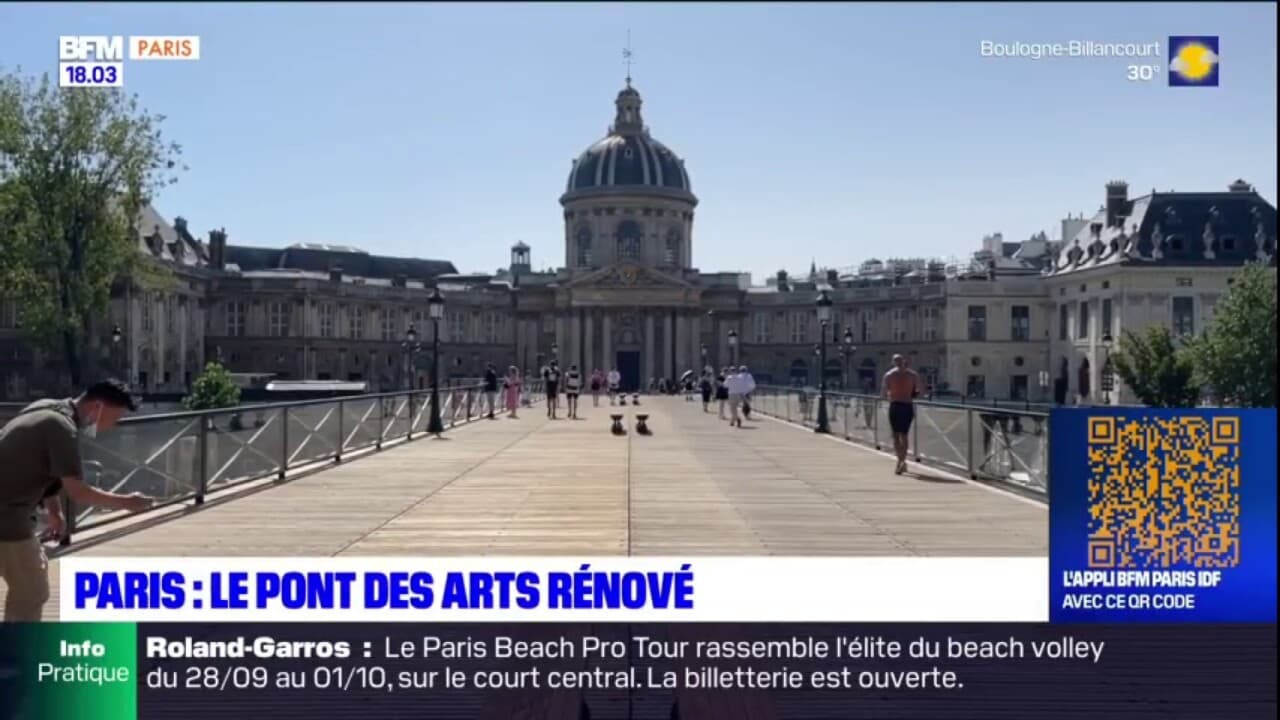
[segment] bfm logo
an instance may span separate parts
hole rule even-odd
[[[198,60],[200,56],[200,36],[129,36],[129,60]],[[59,36],[59,61],[87,62],[122,62],[124,58],[124,38],[120,36]]]

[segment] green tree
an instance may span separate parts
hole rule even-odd
[[[193,384],[190,394],[183,398],[182,403],[187,410],[206,410],[233,407],[239,404],[241,391],[233,381],[230,373],[220,363],[210,361]]]
[[[1277,371],[1277,286],[1275,269],[1260,263],[1250,263],[1235,275],[1231,284],[1215,306],[1214,315],[1204,334],[1193,343],[1192,350],[1197,378],[1221,404],[1242,407],[1275,407]]]
[[[1167,408],[1196,406],[1199,402],[1200,390],[1195,378],[1193,361],[1188,350],[1177,346],[1170,330],[1164,326],[1151,326],[1140,334],[1124,331],[1120,339],[1118,351],[1111,353],[1110,360],[1116,374],[1145,406]]]
[[[30,341],[60,357],[74,384],[81,385],[86,346],[96,322],[105,318],[113,285],[125,280],[150,288],[165,284],[165,273],[139,250],[136,220],[142,207],[157,190],[175,181],[180,147],[164,140],[158,127],[164,118],[140,110],[137,99],[116,89],[57,88],[47,74],[37,81],[14,74],[0,74],[0,258],[0,294],[17,303],[22,312],[22,326]]]

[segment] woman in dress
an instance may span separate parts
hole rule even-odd
[[[604,383],[604,377],[602,371],[598,368],[592,371],[590,378],[590,389],[592,396],[593,406],[599,407],[599,396]]]
[[[510,366],[504,381],[504,391],[506,407],[508,411],[508,417],[513,419],[517,418],[517,412],[520,402],[522,383],[519,370],[514,366]]]
[[[727,404],[729,397],[728,388],[726,384],[726,379],[728,375],[728,368],[722,368],[715,379],[714,396],[718,403],[718,413],[721,420],[728,419],[726,415]]]

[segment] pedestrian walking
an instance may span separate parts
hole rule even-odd
[[[119,494],[97,489],[84,482],[79,441],[112,429],[126,410],[135,411],[138,406],[126,387],[116,380],[96,383],[74,399],[43,400],[30,404],[0,429],[0,540],[0,576],[7,588],[4,622],[39,622],[50,593],[47,556],[36,532],[36,509],[43,504],[51,536],[60,539],[66,532],[60,496],[64,492],[77,505],[137,512],[153,507],[154,500],[139,493]]]
[[[488,410],[487,419],[496,419],[495,414],[495,408],[498,391],[498,375],[492,363],[487,363],[483,383],[483,389],[487,402]]]
[[[729,372],[729,368],[722,368],[715,379],[714,393],[718,406],[718,413],[719,419],[724,420],[728,419],[726,415],[727,405],[729,397],[726,382],[726,378]]]
[[[552,360],[544,371],[543,376],[545,388],[547,407],[547,415],[550,419],[557,420],[558,400],[558,393],[562,375],[558,365],[558,361]]]
[[[699,390],[701,397],[704,412],[710,412],[710,404],[713,394],[713,379],[710,370],[704,370],[699,382]]]
[[[592,395],[593,407],[599,407],[599,396],[604,384],[604,376],[601,370],[597,368],[592,371],[590,378],[590,390]]]
[[[620,373],[615,366],[609,372],[606,379],[610,405],[615,405],[620,388],[621,378]]]
[[[915,416],[914,401],[919,394],[920,386],[919,376],[907,366],[907,360],[901,355],[893,355],[894,368],[885,374],[883,384],[883,395],[889,402],[888,416],[893,437],[897,463],[894,474],[901,474],[907,471],[907,457],[910,429]]]
[[[518,415],[518,409],[521,403],[523,385],[520,371],[516,366],[512,365],[508,370],[505,378],[503,384],[506,408],[508,412],[508,417],[512,419],[517,419]]]
[[[566,408],[567,414],[570,419],[577,419],[577,413],[579,397],[583,383],[583,379],[576,364],[572,364],[564,377],[564,385],[566,400]]]

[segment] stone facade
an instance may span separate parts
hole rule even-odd
[[[642,119],[640,94],[629,85],[617,96],[614,126],[575,160],[561,198],[564,227],[563,267],[534,273],[530,246],[514,244],[507,268],[495,274],[461,275],[448,261],[374,256],[353,247],[321,245],[262,248],[228,245],[226,231],[211,231],[207,242],[192,238],[182,217],[170,225],[149,207],[140,222],[140,249],[174,270],[175,283],[161,291],[121,286],[93,346],[103,365],[148,392],[183,392],[207,359],[219,359],[233,371],[292,379],[360,380],[376,391],[427,385],[432,329],[426,298],[438,287],[447,301],[440,327],[442,379],[477,378],[487,362],[535,371],[553,356],[586,370],[618,368],[630,388],[708,365],[747,364],[761,383],[816,385],[821,372],[830,386],[865,391],[874,388],[896,354],[907,356],[939,396],[1075,402],[1132,402],[1122,387],[1103,395],[1104,335],[1166,322],[1179,333],[1201,331],[1233,272],[1248,260],[1275,263],[1275,209],[1242,181],[1222,193],[1157,193],[1130,200],[1122,183],[1108,183],[1105,204],[1094,218],[1074,217],[1062,221],[1063,241],[1053,242],[1042,234],[1018,243],[990,235],[971,260],[956,268],[929,261],[868,261],[849,273],[812,267],[807,277],[777,276],[758,286],[739,273],[703,273],[692,265],[696,199],[683,160],[651,136]],[[48,386],[44,358],[25,349],[12,305],[0,305],[0,364],[6,398],[23,398]],[[815,298],[824,290],[834,302],[822,372]],[[415,328],[421,347],[410,353],[405,342],[408,328]],[[111,341],[114,325],[121,328],[122,342]]]

